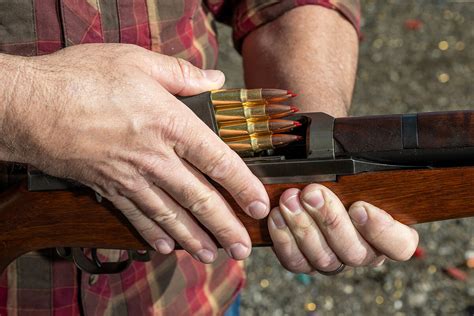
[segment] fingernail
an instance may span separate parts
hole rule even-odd
[[[352,219],[359,225],[363,225],[367,222],[368,216],[366,211],[364,207],[360,206],[358,206],[351,209],[350,208],[349,214]]]
[[[276,210],[274,211],[273,211],[271,216],[272,220],[276,227],[281,229],[286,227],[286,223],[280,212],[281,211]]]
[[[317,209],[321,208],[324,204],[324,199],[321,190],[317,190],[306,193],[303,197],[303,201],[309,205],[311,207]]]
[[[378,267],[382,266],[385,262],[386,258],[384,257],[380,258],[378,258],[375,260],[374,261],[372,264],[373,267]]]
[[[267,207],[263,202],[259,201],[254,201],[248,206],[248,210],[249,212],[254,218],[259,219],[265,217],[267,214]]]
[[[228,250],[228,254],[233,258],[237,260],[241,260],[246,258],[248,254],[248,247],[245,246],[239,243],[234,243],[236,244],[231,245],[229,249]]]
[[[215,70],[203,70],[203,74],[205,78],[211,81],[216,82],[220,81],[221,80],[223,75],[221,71]]]
[[[204,263],[212,263],[214,260],[214,253],[206,249],[202,249],[198,251],[197,250],[196,256],[198,260]]]
[[[160,239],[155,242],[155,246],[159,253],[160,252],[162,254],[168,254],[172,252],[173,251],[173,247],[171,246],[169,242],[163,239]]]
[[[290,211],[294,213],[297,213],[301,211],[301,208],[298,195],[293,195],[283,202],[284,206]]]

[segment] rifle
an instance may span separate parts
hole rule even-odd
[[[302,188],[311,182],[319,182],[335,192],[346,207],[361,199],[380,207],[404,224],[412,224],[474,216],[474,111],[446,112],[340,118],[334,118],[323,113],[307,113],[292,118],[302,124],[295,132],[304,139],[287,147],[268,151],[258,156],[244,158],[248,167],[265,184],[272,206],[276,206],[283,191],[293,187]],[[51,177],[29,166],[4,163],[0,165],[0,273],[13,260],[26,252],[47,248],[57,248],[60,255],[74,261],[78,267],[90,273],[113,273],[122,271],[134,260],[148,260],[148,253],[136,251],[152,249],[127,220],[113,205],[91,190],[72,181]],[[224,188],[215,185],[233,208],[248,231],[254,246],[271,246],[266,220],[257,220],[247,217]],[[182,100],[211,128],[217,132],[211,108],[208,93]],[[116,263],[101,263],[94,251],[98,248],[130,250],[128,260]],[[81,248],[93,248],[92,258],[86,257]]]

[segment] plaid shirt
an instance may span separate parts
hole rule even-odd
[[[206,0],[119,0],[0,0],[0,52],[17,55],[30,56],[52,53],[66,46],[95,42],[118,42],[135,44],[154,51],[188,60],[198,67],[211,68],[216,65],[218,48],[213,20],[217,20],[233,25],[235,47],[239,49],[243,38],[258,26],[273,20],[295,7],[310,4],[314,4],[337,10],[359,29],[359,0]],[[51,249],[25,255],[13,262],[0,277],[0,315],[76,315],[82,312],[88,315],[134,315],[165,314],[176,315],[221,313],[237,295],[244,283],[244,274],[241,263],[226,258],[222,252],[217,261],[209,265],[201,264],[182,251],[166,256],[154,254],[148,263],[136,262],[126,271],[117,275],[91,275],[78,271],[72,263],[55,257]],[[102,250],[101,257],[116,260],[124,253],[116,250]]]

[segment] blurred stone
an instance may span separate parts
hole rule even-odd
[[[403,306],[403,302],[400,300],[398,300],[394,302],[394,308],[397,310],[401,309]]]
[[[427,295],[424,293],[414,293],[408,297],[408,301],[411,306],[415,307],[419,307],[423,305],[424,305],[427,300]]]
[[[345,285],[347,286],[344,286],[344,293],[348,294],[352,294],[354,290],[353,286],[349,285]]]

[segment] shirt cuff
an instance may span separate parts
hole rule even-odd
[[[280,16],[294,8],[305,5],[319,5],[337,11],[349,21],[354,26],[360,38],[360,17],[361,17],[359,0],[284,0],[264,1],[246,0],[241,1],[235,12],[233,22],[233,38],[236,49],[240,52],[243,40],[250,32],[262,25],[274,20]]]

